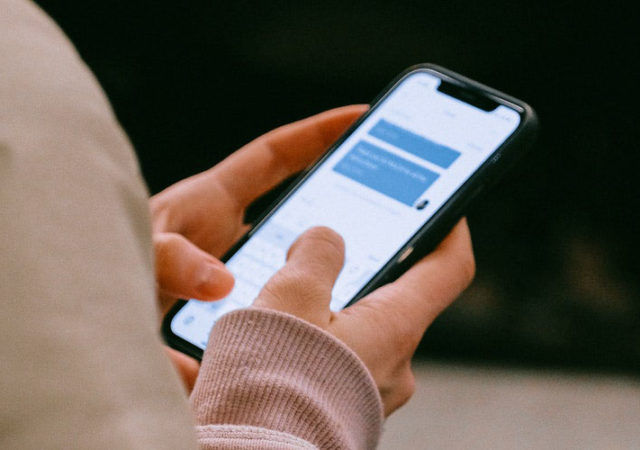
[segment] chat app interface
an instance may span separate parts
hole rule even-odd
[[[370,115],[305,181],[226,263],[236,280],[233,290],[225,299],[215,302],[189,301],[174,317],[171,324],[174,333],[204,350],[213,324],[225,313],[250,306],[270,277],[284,265],[287,251],[296,238],[311,226],[327,226],[339,233],[345,240],[345,264],[334,286],[330,308],[335,311],[343,308],[402,247],[518,126],[521,117],[515,110],[501,105],[489,113],[437,91],[441,79],[427,72],[415,72],[403,80]]]

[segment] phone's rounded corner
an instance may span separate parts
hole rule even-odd
[[[540,128],[540,120],[538,115],[536,112],[528,103],[522,102],[522,105],[525,110],[525,114],[527,122],[527,126],[531,137],[535,137],[537,135]]]
[[[188,301],[180,299],[176,303],[166,314],[163,319],[161,325],[160,330],[162,337],[167,345],[172,348],[200,361],[202,358],[203,350],[178,336],[174,333],[171,326],[173,319],[178,312]]]
[[[406,69],[404,73],[408,73],[420,70],[427,70],[439,73],[448,74],[449,70],[437,64],[428,62],[421,63],[415,64]]]
[[[402,80],[411,75],[420,72],[427,72],[440,78],[444,75],[449,76],[449,71],[443,67],[436,64],[427,62],[428,63],[421,63],[415,64],[407,68],[398,75],[393,81],[390,85],[394,85],[398,83]]]
[[[183,300],[178,300],[164,316],[161,325],[161,333],[163,338],[168,345],[170,345],[176,336],[173,332],[171,326],[172,321],[176,314],[182,307],[187,302]]]
[[[519,126],[519,131],[516,135],[514,132],[514,140],[522,150],[523,154],[527,152],[533,147],[539,133],[540,126],[539,117],[534,109],[527,103],[523,101],[515,99],[511,99],[509,100],[515,102],[522,110],[521,117],[521,122]]]

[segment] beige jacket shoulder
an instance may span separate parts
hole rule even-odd
[[[188,399],[163,352],[158,334],[147,193],[133,151],[97,82],[58,27],[34,4],[25,0],[0,0],[0,293],[0,405],[0,448],[195,448],[198,444],[210,448],[369,448],[376,445],[381,427],[381,403],[373,382],[361,362],[340,343],[296,318],[263,311],[244,311],[229,317],[214,329],[215,338],[205,356],[202,373],[191,401],[195,417],[190,412]],[[262,341],[259,350],[247,342]],[[274,351],[279,348],[289,348],[287,355]],[[256,350],[264,356],[256,361]]]

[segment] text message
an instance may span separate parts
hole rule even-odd
[[[333,170],[353,180],[407,205],[412,206],[417,199],[439,176],[438,174],[395,155],[366,141],[360,141],[337,163]]]
[[[432,141],[393,124],[385,120],[381,120],[370,130],[369,134],[377,138],[412,154],[443,168],[447,169],[460,156],[460,152],[445,146],[437,144]]]

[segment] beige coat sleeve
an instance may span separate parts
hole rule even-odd
[[[56,25],[32,3],[20,0],[0,0],[0,409],[0,448],[193,448],[197,446],[187,399],[161,348],[156,311],[146,190],[131,148],[96,80]]]
[[[97,82],[58,27],[33,3],[23,0],[0,0],[0,405],[0,448],[125,448],[158,449],[207,448],[370,448],[377,444],[382,422],[380,397],[366,368],[351,351],[323,331],[290,316],[266,311],[242,311],[225,318],[215,327],[192,400],[198,426],[196,435],[186,396],[161,347],[158,330],[147,193],[132,149]]]

